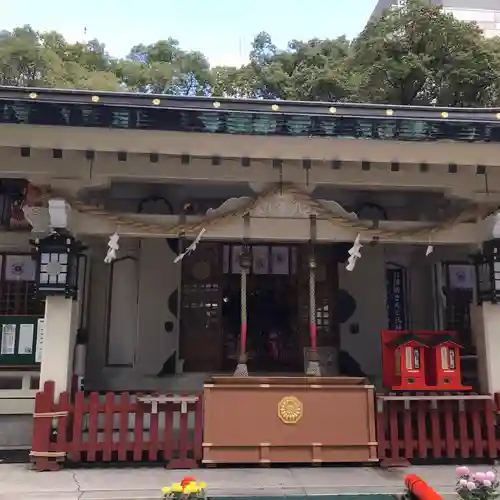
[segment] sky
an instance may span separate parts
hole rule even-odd
[[[126,55],[130,47],[139,43],[150,43],[170,37],[178,39],[183,49],[203,51],[212,65],[238,65],[246,62],[253,37],[261,31],[268,31],[277,47],[284,48],[289,39],[331,38],[346,34],[350,39],[362,30],[378,0],[253,0],[245,2],[234,0],[162,0],[154,2],[131,0],[87,0],[78,2],[65,0],[0,0],[0,30],[28,24],[41,31],[54,30],[59,31],[71,42],[95,38],[104,43],[112,56],[119,57]]]

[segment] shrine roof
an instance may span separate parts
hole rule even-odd
[[[432,346],[436,346],[447,343],[451,343],[459,347],[463,347],[462,346],[455,338],[450,335],[435,335],[427,340],[428,345]]]
[[[410,334],[405,334],[390,342],[386,345],[397,347],[411,343],[418,343],[418,344],[426,347],[428,346],[428,342],[417,336],[413,334],[409,333]]]
[[[319,136],[384,140],[389,139],[419,141],[451,140],[473,142],[489,141],[500,142],[500,108],[451,108],[427,106],[384,105],[378,104],[286,101],[257,99],[235,99],[212,97],[177,96],[120,92],[102,92],[68,89],[44,89],[0,86],[0,123],[111,128],[279,136]]]

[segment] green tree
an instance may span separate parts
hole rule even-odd
[[[211,69],[211,80],[212,82],[211,93],[216,96],[239,98],[255,98],[259,96],[259,83],[250,65],[239,68],[238,67],[218,66]]]
[[[369,24],[357,39],[353,41],[350,67],[360,75],[358,98],[365,101],[404,104],[432,104],[456,106],[469,106],[490,104],[491,88],[499,77],[498,59],[490,52],[488,43],[477,26],[456,20],[452,15],[444,13],[440,7],[427,4],[417,0],[409,0],[405,8],[389,10],[383,18]]]
[[[116,90],[120,89],[120,82],[111,70],[111,62],[103,46],[96,39],[85,44],[68,44],[61,35],[55,32],[40,33],[27,26],[15,29],[11,32],[5,31],[0,34],[0,84],[33,87],[47,87]]]
[[[209,91],[212,76],[209,64],[204,55],[198,52],[188,52],[181,49],[177,40],[170,38],[148,45],[140,44],[133,47],[126,59],[116,64],[116,74],[128,88],[140,92],[165,93],[177,95],[202,95]]]

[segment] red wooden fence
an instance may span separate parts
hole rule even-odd
[[[37,470],[57,470],[64,460],[75,463],[88,462],[164,462],[168,468],[190,468],[198,466],[202,455],[202,397],[198,396],[195,402],[188,402],[182,405],[178,402],[159,402],[155,412],[151,405],[137,400],[137,396],[126,393],[117,394],[110,392],[103,395],[94,392],[87,395],[81,391],[75,394],[74,401],[70,401],[70,393],[65,392],[60,395],[59,401],[55,403],[53,382],[47,382],[42,390],[36,396],[31,457]]]
[[[423,399],[413,400],[401,398],[389,399],[377,398],[377,433],[379,456],[380,460],[396,461],[400,460],[451,459],[463,459],[474,458],[493,459],[498,457],[500,441],[496,432],[496,407],[492,398],[484,399],[467,399],[465,395],[463,399]]]

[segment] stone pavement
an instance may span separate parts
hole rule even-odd
[[[65,469],[58,472],[37,473],[24,464],[0,464],[0,500],[159,500],[162,488],[189,475],[207,483],[208,494],[213,497],[262,497],[275,497],[325,495],[357,495],[380,494],[382,499],[387,495],[402,493],[404,476],[410,472],[420,476],[440,493],[452,498],[455,479],[455,466],[417,466],[404,469],[384,470],[377,467],[264,468],[210,469],[184,470],[166,470],[162,468],[120,468]],[[472,470],[489,470],[488,466],[476,466]]]

